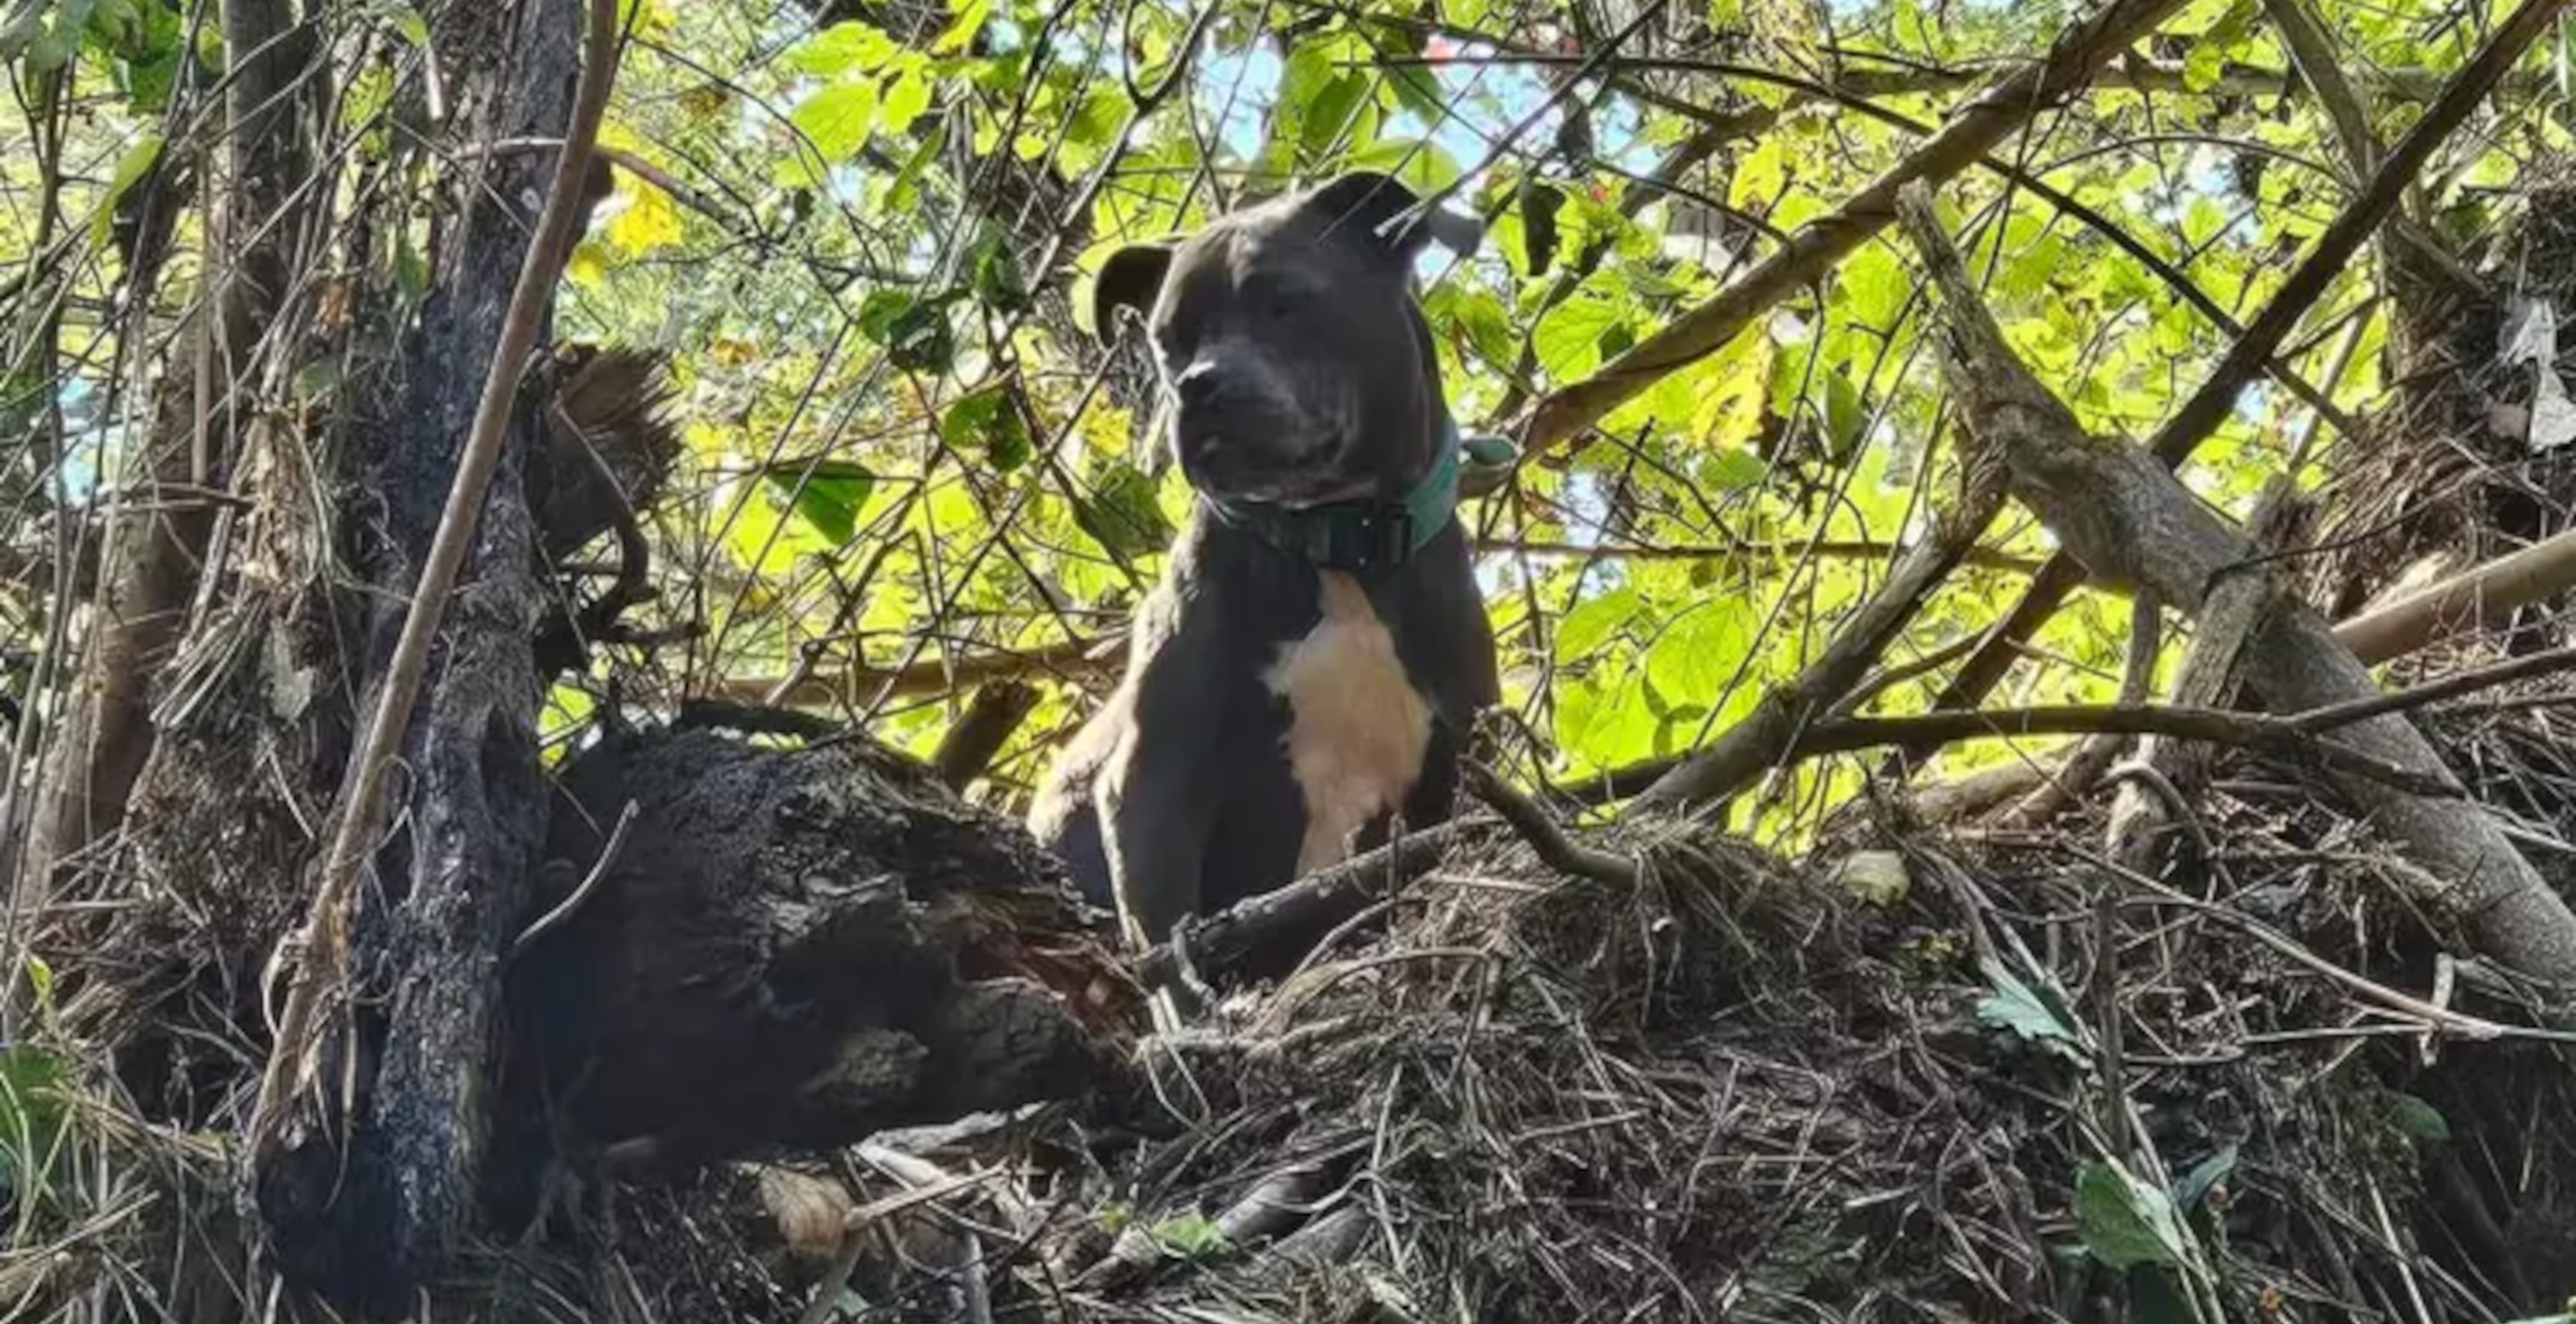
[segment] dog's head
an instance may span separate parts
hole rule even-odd
[[[1174,402],[1173,449],[1192,485],[1214,497],[1300,507],[1366,496],[1398,497],[1433,465],[1446,421],[1434,346],[1413,289],[1412,263],[1432,239],[1464,255],[1475,247],[1480,227],[1463,216],[1423,208],[1419,197],[1388,175],[1356,171],[1314,189],[1223,216],[1182,242],[1132,245],[1114,252],[1100,270],[1092,298],[1093,327],[1105,339],[1114,337],[1116,309],[1130,306],[1145,315],[1162,379]]]

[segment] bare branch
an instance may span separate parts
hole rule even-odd
[[[1987,309],[1966,286],[1925,198],[1917,191],[1905,200],[1908,229],[1925,254],[1945,306],[1940,359],[1963,416],[2006,461],[2014,496],[2041,518],[2071,553],[2108,581],[2147,587],[2185,613],[2199,614],[2221,575],[2244,573],[2253,549],[2178,481],[2163,462],[2138,448],[2089,436],[2010,351]],[[2576,983],[2576,916],[2518,853],[2491,815],[2347,774],[2334,779],[2422,867],[2423,901],[2459,917],[2480,949],[2502,963],[2552,981]],[[2271,609],[2241,658],[2250,688],[2277,709],[2310,708],[2373,696],[2369,674],[2304,605],[2278,591],[2263,593]],[[2399,716],[2382,714],[2345,728],[2344,747],[2424,780],[2447,783],[2450,775],[2423,736]]]
[[[2235,341],[2200,389],[2159,429],[2148,449],[2169,467],[2178,467],[2232,409],[2245,387],[2311,307],[2343,272],[2369,236],[2393,210],[2439,146],[2468,116],[2568,0],[2527,0],[2453,79],[2378,168],[2242,336]],[[2011,614],[1989,634],[1989,643],[1967,662],[1935,705],[1947,708],[1976,707],[2011,667],[2021,645],[2034,636],[2083,580],[2083,569],[2062,552],[2041,570]]]

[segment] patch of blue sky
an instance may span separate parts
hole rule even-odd
[[[93,379],[74,374],[65,379],[58,395],[67,447],[60,466],[66,496],[74,503],[87,502],[93,494],[109,448],[126,429],[106,414],[106,399]]]

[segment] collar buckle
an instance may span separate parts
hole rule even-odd
[[[1350,509],[1345,518],[1330,521],[1324,560],[1329,568],[1362,575],[1403,566],[1415,549],[1412,512],[1402,505],[1371,503]]]

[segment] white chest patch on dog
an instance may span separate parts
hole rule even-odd
[[[1285,646],[1262,678],[1268,690],[1286,700],[1291,712],[1284,747],[1309,818],[1297,862],[1300,875],[1348,858],[1352,837],[1376,815],[1399,807],[1420,775],[1429,740],[1432,711],[1407,676],[1388,630],[1355,580],[1339,571],[1319,571],[1322,618],[1306,636]]]

